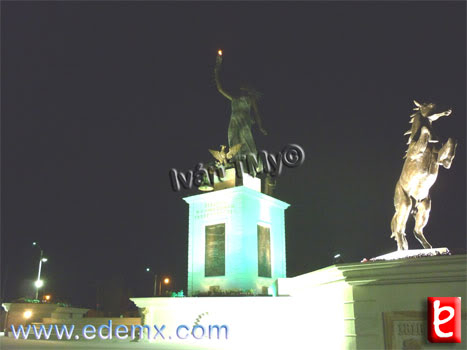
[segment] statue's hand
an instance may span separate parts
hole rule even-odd
[[[450,109],[444,112],[443,113],[444,116],[448,116],[451,115],[452,111],[452,109]]]

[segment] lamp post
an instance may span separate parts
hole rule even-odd
[[[40,278],[41,274],[42,264],[43,263],[47,262],[48,259],[43,256],[43,251],[37,242],[33,242],[33,246],[37,246],[40,250],[40,254],[38,270],[38,275],[37,279],[34,284],[35,284],[36,290],[35,298],[36,300],[38,299],[39,289],[40,288],[42,287],[44,283],[43,282]]]
[[[162,283],[164,283],[166,285],[170,284],[170,278],[166,277],[163,279],[161,278],[159,282],[159,296],[163,295],[162,294]]]
[[[154,282],[153,295],[154,297],[157,296],[157,275],[158,274],[154,273]],[[151,272],[151,270],[148,266],[146,269],[147,272]]]
[[[158,281],[158,277],[157,273],[154,273],[154,283],[153,296],[156,297],[157,295],[161,296],[162,294],[162,286],[163,284],[166,285],[170,284],[171,281],[169,277],[163,277],[161,276]],[[151,272],[151,268],[150,267],[146,267],[146,271],[149,272]],[[159,281],[159,288],[157,291],[157,285]]]

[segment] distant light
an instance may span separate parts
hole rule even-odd
[[[36,280],[35,283],[34,282],[36,288],[41,288],[44,284],[45,283],[41,280]]]
[[[44,298],[46,301],[50,301],[51,297],[51,295],[45,295]]]
[[[23,313],[23,317],[26,319],[28,319],[32,316],[32,312],[31,310],[27,310]]]
[[[222,50],[218,50],[218,55],[221,56],[222,56],[223,53]]]
[[[340,253],[338,253],[334,255],[333,260],[333,264],[339,264],[344,263],[343,259]]]
[[[149,266],[148,268],[147,266],[146,271],[149,272],[150,270]]]
[[[46,258],[42,258],[42,262],[46,262],[49,260]]]
[[[169,284],[170,283],[170,279],[169,278],[165,278],[164,280],[164,284]]]
[[[37,242],[33,242],[32,245],[35,246],[37,245]]]

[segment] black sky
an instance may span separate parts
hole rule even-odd
[[[259,2],[253,3],[189,2],[1,2],[2,222],[2,295],[5,300],[29,294],[37,269],[38,252],[30,242],[39,241],[49,259],[43,271],[47,291],[78,305],[95,306],[97,281],[121,277],[135,296],[151,295],[150,276],[143,271],[147,264],[174,277],[177,289],[186,289],[188,209],[182,198],[197,191],[172,192],[167,172],[173,167],[185,171],[210,158],[207,149],[226,143],[230,110],[228,102],[214,89],[213,69],[217,48],[224,49],[223,79],[229,88],[245,79],[264,94],[260,106],[268,137],[254,131],[258,148],[278,152],[288,143],[299,143],[306,151],[306,162],[299,168],[286,170],[280,178],[276,197],[291,204],[286,214],[288,276],[293,276],[328,266],[337,251],[350,263],[395,250],[389,226],[393,213],[393,188],[400,174],[413,98],[453,108],[453,116],[436,121],[435,127],[442,140],[452,136],[460,141],[451,170],[442,169],[432,191],[432,214],[425,233],[432,245],[463,252],[466,245],[466,29],[465,2]],[[410,248],[421,248],[411,234],[413,223],[411,219],[407,230]]]

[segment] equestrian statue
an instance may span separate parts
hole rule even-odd
[[[437,179],[439,166],[449,169],[455,156],[457,142],[450,137],[444,145],[439,146],[439,140],[433,130],[432,123],[443,116],[448,116],[452,113],[451,109],[435,114],[436,107],[435,103],[421,103],[414,101],[415,107],[415,113],[410,116],[412,125],[411,129],[404,134],[409,135],[408,146],[401,175],[396,185],[394,199],[395,213],[391,222],[392,237],[397,241],[398,250],[407,250],[408,246],[405,231],[407,221],[410,213],[415,219],[414,235],[424,248],[428,249],[433,248],[423,235],[423,229],[427,225],[431,208],[430,189]]]

